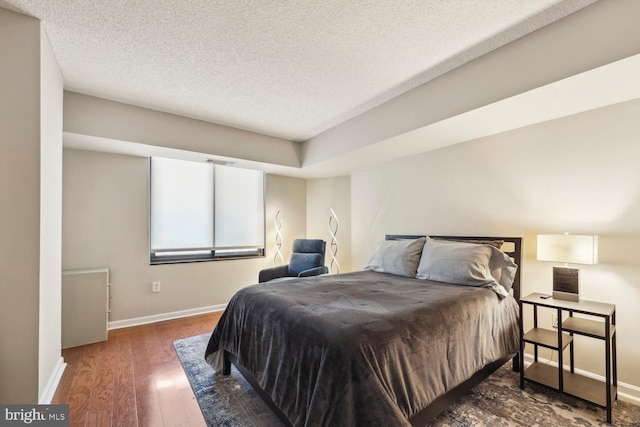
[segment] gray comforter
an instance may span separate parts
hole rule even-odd
[[[295,426],[408,426],[408,418],[425,407],[438,396],[464,381],[485,365],[518,351],[518,305],[512,297],[501,299],[492,290],[431,282],[369,271],[327,275],[250,286],[241,290],[233,297],[212,334],[205,355],[206,360],[220,373],[222,368],[222,349],[235,354],[239,363],[253,373],[258,382]]]

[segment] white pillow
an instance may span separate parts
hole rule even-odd
[[[417,239],[387,240],[379,242],[374,253],[364,268],[366,270],[370,270],[402,276],[415,278],[425,239],[424,237]]]
[[[461,285],[484,287],[492,289],[499,295],[504,297],[508,295],[508,291],[511,287],[515,273],[517,267],[509,257],[501,251],[490,245],[445,241],[440,241],[428,238],[425,243],[417,272],[417,278],[422,279]]]

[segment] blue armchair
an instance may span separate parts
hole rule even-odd
[[[328,267],[324,265],[325,259],[326,241],[318,239],[295,239],[293,243],[292,254],[289,264],[264,269],[259,272],[259,283],[283,277],[302,277],[319,275],[328,273]]]

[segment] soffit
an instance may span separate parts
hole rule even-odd
[[[271,1],[151,0],[134,2],[122,0],[0,0],[0,6],[41,19],[63,74],[66,89],[73,91],[297,141],[304,141],[486,53],[587,6],[596,0],[481,0],[408,0],[400,3],[395,0],[291,0]]]

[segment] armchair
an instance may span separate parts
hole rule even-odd
[[[319,275],[328,273],[328,267],[324,265],[325,257],[326,241],[319,239],[294,239],[291,258],[289,264],[264,269],[259,272],[259,283],[283,277],[303,277]]]

